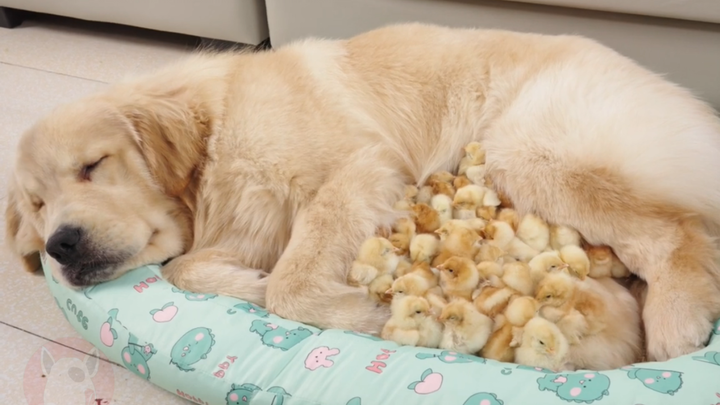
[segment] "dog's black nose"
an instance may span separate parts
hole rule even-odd
[[[62,226],[50,237],[46,244],[45,248],[47,253],[58,262],[63,265],[68,265],[77,261],[83,253],[82,245],[83,245],[82,239],[83,233],[81,228],[68,226]]]

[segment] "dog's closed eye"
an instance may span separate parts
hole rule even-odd
[[[90,164],[88,164],[84,165],[80,172],[80,176],[81,180],[88,181],[90,181],[92,172],[107,158],[107,156],[103,156],[103,157]]]

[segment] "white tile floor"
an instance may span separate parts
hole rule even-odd
[[[10,30],[0,28],[0,207],[5,205],[7,176],[13,163],[16,144],[23,131],[46,112],[58,105],[98,90],[126,75],[146,71],[174,60],[190,52],[192,48],[187,38],[139,30],[45,17],[25,22],[21,27]],[[62,358],[74,357],[83,361],[93,348],[78,336],[64,318],[51,297],[43,277],[26,273],[2,247],[0,253],[0,343],[3,363],[0,367],[0,404],[39,404],[59,401],[48,397],[44,403],[42,393],[38,389],[43,379],[40,357],[43,347],[58,361]],[[135,376],[124,368],[101,360],[94,382],[96,393],[110,404],[185,404],[190,403]],[[54,395],[64,398],[65,403],[75,403],[60,392]],[[4,216],[0,214],[0,229],[4,229]],[[0,245],[4,246],[4,232],[0,232]]]

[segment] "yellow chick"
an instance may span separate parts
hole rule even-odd
[[[499,264],[501,258],[506,255],[506,252],[502,249],[494,245],[487,243],[482,243],[479,249],[478,253],[475,257],[475,262],[498,262]]]
[[[430,287],[431,283],[420,275],[415,273],[409,273],[394,280],[391,287],[385,292],[392,297],[392,302],[407,296],[418,296],[427,299],[430,305],[433,316],[438,316],[447,303],[442,296],[442,291],[436,292],[437,287]]]
[[[570,273],[582,280],[583,280],[588,276],[590,269],[590,261],[585,251],[581,247],[574,245],[566,245],[561,248],[559,252],[561,258],[569,267]]]
[[[454,300],[447,304],[438,319],[444,325],[444,329],[441,341],[439,347],[446,350],[467,354],[474,354],[479,352],[485,345],[493,329],[493,321],[488,317],[480,313],[470,302],[460,299]]]
[[[513,343],[513,326],[505,321],[502,315],[498,315],[495,319],[495,329],[490,336],[480,353],[481,357],[502,362],[514,362],[515,349]]]
[[[513,231],[517,231],[520,222],[520,218],[516,210],[509,208],[504,208],[499,211],[497,215],[497,220],[505,222],[511,225]]]
[[[491,206],[492,207],[488,207],[482,206],[484,207],[480,207],[476,210],[476,214],[477,218],[480,218],[486,221],[489,221],[497,218],[497,207]]]
[[[510,256],[518,260],[527,262],[540,253],[541,252],[531,247],[521,240],[515,236],[511,241],[506,247],[507,253]]]
[[[484,164],[482,165],[475,165],[469,166],[464,174],[473,184],[480,186],[485,186],[485,182],[486,168]]]
[[[550,247],[554,250],[560,250],[563,246],[570,245],[581,246],[581,237],[579,233],[574,229],[567,226],[561,225],[552,225],[550,228]]]
[[[455,189],[457,190],[465,186],[473,184],[465,175],[459,175],[454,179],[452,184]]]
[[[612,277],[612,266],[613,268],[612,252],[611,248],[607,246],[588,246],[586,249],[586,253],[590,263],[589,276],[595,278]]]
[[[412,207],[415,215],[416,232],[421,233],[432,233],[440,227],[441,223],[439,215],[433,208],[426,204],[422,203],[417,203]]]
[[[486,188],[486,191],[483,197],[483,206],[488,206],[497,207],[501,205],[501,202],[497,193],[495,190]]]
[[[359,253],[357,257],[358,262],[370,265],[376,268],[380,274],[388,273],[393,274],[401,258],[397,255],[398,250],[389,240],[381,237],[374,237],[368,239],[361,245]]]
[[[453,198],[455,192],[455,188],[448,182],[437,181],[432,185],[433,195],[437,195],[442,194],[447,196]]]
[[[431,186],[439,182],[450,183],[454,181],[455,177],[453,174],[447,171],[439,171],[430,175],[426,181],[424,185]]]
[[[543,278],[551,271],[567,269],[568,265],[562,260],[558,251],[548,251],[539,254],[531,259],[528,263],[533,284],[536,287]]]
[[[492,318],[494,318],[505,311],[510,301],[520,296],[516,290],[503,286],[498,286],[498,287],[487,285],[489,286],[484,286],[477,292],[474,295],[473,303],[478,310],[480,312]]]
[[[488,239],[488,243],[506,251],[507,249],[515,238],[515,234],[510,224],[502,221],[492,220],[486,226],[484,231],[486,239]]]
[[[468,144],[463,148],[466,154],[465,157],[468,158],[470,165],[478,165],[485,164],[486,151],[485,150],[480,142],[473,141]]]
[[[537,251],[543,251],[549,246],[550,240],[550,229],[548,224],[541,218],[533,214],[526,214],[517,226],[516,235],[519,239]]]
[[[390,289],[392,285],[393,281],[393,276],[389,274],[385,274],[378,277],[371,281],[368,285],[368,293],[373,300],[379,303],[385,303],[389,304],[392,299],[392,295],[387,293],[388,289]]]
[[[500,263],[493,261],[482,261],[476,266],[480,275],[481,283],[486,280],[490,286],[497,287],[504,287],[505,285],[502,280],[503,274],[503,269]]]
[[[416,227],[415,223],[412,219],[405,217],[397,219],[395,223],[392,228],[394,232],[406,235],[410,237],[414,236],[416,231]]]
[[[348,275],[348,284],[353,285],[357,285],[366,286],[372,282],[380,273],[378,269],[373,266],[355,260],[352,264],[350,271]]]
[[[528,296],[524,296],[520,297],[516,297],[511,300],[504,313],[505,318],[508,323],[516,327],[523,327],[531,319],[536,316],[540,308],[540,305],[535,298]]]
[[[391,243],[397,250],[397,254],[405,256],[409,253],[409,249],[411,240],[411,236],[406,234],[399,233],[395,233],[390,235],[388,239]]]
[[[455,256],[450,258],[438,266],[440,273],[440,286],[445,295],[449,297],[458,297],[470,301],[474,290],[476,289],[479,283],[479,273],[474,262],[470,259],[463,257]]]
[[[412,264],[404,257],[402,257],[396,269],[395,276],[396,277],[400,277],[405,274],[409,273],[412,269]]]
[[[386,340],[391,340],[401,345],[417,346],[421,339],[420,327],[425,323],[425,319],[430,315],[430,306],[428,302],[425,298],[414,296],[406,296],[398,299],[393,299],[391,306],[391,316],[383,328],[381,333],[381,337]]]
[[[416,203],[416,198],[419,192],[419,188],[417,186],[410,184],[411,185],[406,185],[404,189],[404,199],[412,203]]]
[[[563,370],[566,363],[570,348],[567,340],[556,325],[549,321],[540,317],[533,317],[524,327],[522,333],[522,342],[519,347],[515,350],[515,362],[527,366],[546,368],[557,372]]]
[[[433,188],[427,185],[420,188],[416,197],[415,198],[415,202],[419,204],[421,204],[420,203],[429,205],[434,194],[433,192]]]
[[[432,197],[431,202],[431,207],[438,213],[440,220],[441,225],[444,224],[453,219],[453,200],[445,194],[439,194]]]
[[[411,273],[415,274],[425,279],[428,283],[428,288],[432,288],[437,286],[439,282],[439,270],[431,268],[428,262],[423,261],[421,262],[415,262],[412,266]]]
[[[453,256],[458,256],[468,258],[474,258],[481,246],[481,236],[473,230],[465,227],[460,226],[455,228],[450,231],[440,245],[440,253],[433,261],[433,265],[437,266]]]
[[[411,261],[416,262],[423,261],[429,263],[438,252],[440,247],[440,242],[434,234],[423,233],[414,236],[411,241],[409,248]]]
[[[501,279],[504,284],[520,293],[521,295],[528,296],[533,294],[534,288],[531,276],[529,264],[522,262],[504,263],[502,271],[503,273]]]
[[[412,212],[412,202],[404,199],[402,199],[397,201],[393,204],[393,208],[397,211],[403,211]]]
[[[622,261],[613,253],[612,258],[613,265],[612,268],[612,278],[626,278],[631,276],[632,274]]]
[[[467,185],[457,190],[452,202],[452,206],[457,210],[466,210],[475,212],[478,207],[482,206],[484,196],[487,190],[484,187],[472,184],[473,185]]]
[[[439,236],[441,241],[445,241],[448,235],[454,230],[458,228],[463,228],[470,229],[474,231],[480,235],[484,230],[486,223],[482,219],[476,218],[471,219],[462,220],[458,219],[453,219],[445,223],[439,228],[434,232]]]

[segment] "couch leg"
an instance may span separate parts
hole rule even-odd
[[[21,24],[23,21],[23,11],[5,7],[0,7],[0,28],[13,28]]]

